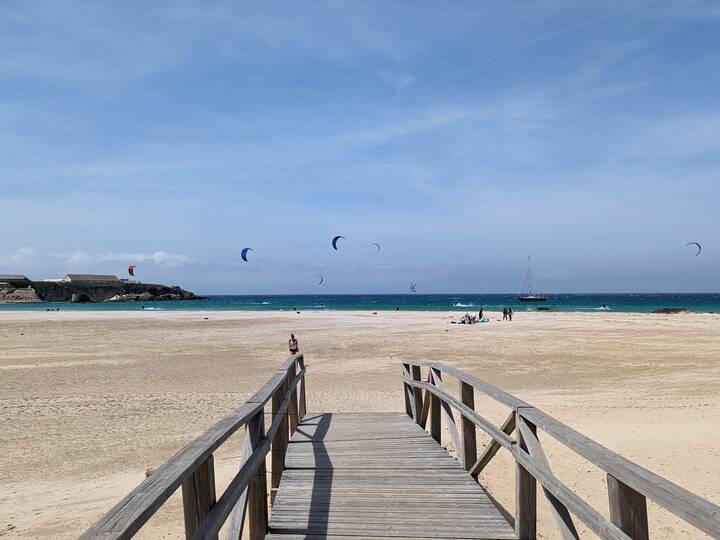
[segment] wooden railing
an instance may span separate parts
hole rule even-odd
[[[227,539],[240,539],[247,517],[250,540],[263,539],[268,529],[267,485],[265,459],[271,449],[271,501],[279,483],[289,439],[306,412],[304,355],[298,354],[288,358],[279,370],[245,403],[186,446],[156,470],[82,535],[81,539],[124,539],[132,537],[181,485],[186,539],[216,539],[219,531],[228,520]],[[239,471],[216,501],[213,452],[242,426],[246,426],[245,442]],[[264,407],[271,400],[272,414],[270,426],[265,430]]]
[[[548,502],[562,538],[566,540],[579,538],[573,515],[602,539],[646,540],[649,536],[646,498],[714,538],[720,538],[720,507],[647,470],[597,443],[529,404],[471,375],[445,364],[415,362],[402,364],[406,412],[424,428],[429,424],[430,435],[441,443],[441,414],[444,419],[461,463],[475,479],[502,447],[515,459],[515,529],[520,540],[536,539],[537,487],[539,483]],[[593,508],[554,475],[537,434],[539,429],[607,473],[610,520]],[[512,409],[499,428],[475,411],[475,390]],[[492,440],[478,457],[476,440],[476,426],[488,434]],[[443,381],[443,374],[459,380],[458,398],[447,391],[447,381]],[[460,413],[460,429],[456,423],[453,409]]]

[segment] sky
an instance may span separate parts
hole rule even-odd
[[[546,292],[717,292],[720,288],[720,4],[716,0],[584,1],[319,1],[87,2],[25,0],[0,3],[0,273],[23,273],[34,279],[61,277],[66,273],[125,273],[135,263],[139,280],[176,284],[203,294],[372,293],[409,292],[408,282],[417,280],[417,292],[518,292],[531,254],[536,288]],[[336,233],[347,237],[334,252],[329,242]],[[704,251],[696,258],[690,241],[701,242]],[[252,247],[247,264],[239,256],[244,246]]]

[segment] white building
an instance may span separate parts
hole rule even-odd
[[[82,274],[67,274],[62,281],[64,282],[76,284],[97,285],[121,285],[121,282],[116,275],[104,275]]]

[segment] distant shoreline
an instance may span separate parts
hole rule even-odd
[[[519,314],[531,311],[585,313],[649,313],[659,310],[685,310],[697,313],[720,313],[720,293],[664,293],[646,294],[642,293],[590,294],[547,294],[547,302],[520,302],[517,294],[368,294],[260,295],[240,295],[210,296],[200,300],[147,301],[141,300],[118,303],[100,303],[72,304],[65,302],[50,302],[39,304],[0,304],[0,311],[93,311],[97,312],[120,311],[130,312],[135,311],[210,311],[250,311],[284,313],[302,312],[344,312],[348,311],[375,312],[450,312],[457,313],[486,311],[495,312],[508,308]]]

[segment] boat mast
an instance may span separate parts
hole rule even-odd
[[[528,255],[528,271],[527,275],[528,283],[528,292],[529,296],[532,296],[532,291],[531,274],[530,255]]]

